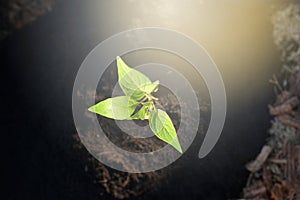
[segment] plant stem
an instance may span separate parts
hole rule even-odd
[[[158,101],[157,100],[159,99],[155,97],[150,94],[147,94],[146,97],[150,100]]]
[[[148,98],[146,95],[141,101],[139,101],[140,104],[146,101]]]

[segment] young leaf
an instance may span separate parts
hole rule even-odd
[[[158,109],[154,109],[150,114],[149,121],[151,130],[153,131],[158,138],[173,146],[175,149],[181,153],[182,153],[182,149],[178,140],[177,136],[176,131],[172,122],[170,118],[167,113],[162,110]]]
[[[159,82],[158,80],[150,84],[144,85],[141,90],[148,94],[152,93],[153,92],[157,92],[158,90]]]
[[[130,118],[135,109],[138,104],[139,103],[126,96],[118,96],[120,97],[109,98],[103,101],[102,101],[95,105],[88,108],[88,110],[97,114],[104,116],[108,118],[119,120],[124,120]]]
[[[131,119],[138,119],[142,120],[149,119],[150,114],[149,111],[149,107],[151,103],[149,102],[145,102],[147,103],[144,103],[140,110],[133,115],[132,114]]]
[[[151,81],[149,78],[140,72],[132,68],[130,68],[118,55],[117,59],[118,75],[118,80],[121,88],[126,95],[131,97],[132,99],[139,100],[143,98],[146,94],[149,94],[155,90],[157,90],[158,84],[157,82],[153,83]]]

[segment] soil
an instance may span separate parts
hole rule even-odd
[[[54,0],[11,0],[5,1],[7,0],[1,0],[0,3],[0,40],[4,39],[5,37],[15,30],[21,28],[29,23],[34,21],[39,17],[43,15],[44,15],[52,10],[54,6]]]

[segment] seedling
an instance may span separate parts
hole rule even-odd
[[[118,56],[116,59],[117,60],[118,76],[118,81],[121,88],[125,95],[106,99],[88,108],[89,111],[116,120],[148,120],[151,129],[157,138],[173,146],[178,151],[182,154],[182,150],[174,126],[170,118],[166,112],[155,107],[159,100],[151,94],[158,91],[159,81],[152,82],[147,76],[136,70],[130,67]],[[138,106],[141,108],[137,110]]]

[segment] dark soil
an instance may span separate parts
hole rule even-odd
[[[52,10],[54,5],[54,0],[1,0],[0,3],[0,40],[4,39],[5,37],[15,30],[20,28],[37,19],[37,17],[44,15]]]

